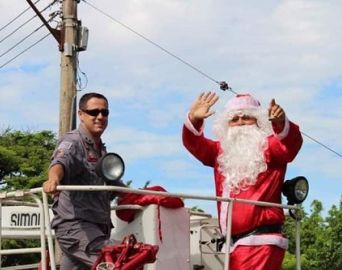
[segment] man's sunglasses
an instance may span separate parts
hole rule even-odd
[[[95,116],[93,117],[98,116],[101,112],[102,116],[107,117],[109,114],[109,110],[107,109],[94,109],[90,110],[81,110],[91,116]]]

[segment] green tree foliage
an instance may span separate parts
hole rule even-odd
[[[204,213],[204,211],[198,206],[193,206],[193,208],[192,206],[190,210],[196,212]]]
[[[56,139],[54,134],[50,131],[31,132],[27,131],[13,131],[8,129],[0,133],[0,181],[1,189],[11,190],[14,189],[27,189],[41,186],[42,182],[47,178],[47,170],[52,152],[56,144]]]
[[[328,240],[326,247],[327,251],[325,252],[329,255],[326,259],[330,262],[326,265],[331,269],[342,269],[342,197],[340,200],[339,208],[333,206],[329,212],[329,215],[326,220],[327,222],[327,228],[326,232]]]
[[[50,131],[33,132],[13,131],[8,129],[0,133],[0,192],[5,190],[24,189],[28,189],[41,186],[43,181],[47,179],[47,170],[49,165],[49,161],[56,143],[55,135]],[[37,262],[41,256],[36,253],[32,253],[19,256],[15,255],[10,255],[2,256],[2,266],[7,266],[20,265]],[[2,240],[2,249],[9,249],[35,247],[39,245],[37,240]]]
[[[36,253],[30,253],[32,254],[16,255],[3,255],[1,259],[2,261],[2,266],[5,267],[10,266],[21,265],[37,263],[40,259],[40,254]],[[28,248],[35,248],[41,245],[39,240],[28,240],[22,239],[20,240],[9,240],[3,241],[2,245],[2,249],[9,249]]]
[[[342,269],[342,198],[341,198],[339,207],[333,205],[325,219],[322,216],[323,207],[321,202],[317,200],[314,200],[311,205],[311,211],[310,215],[304,213],[301,223],[301,270],[338,270]],[[285,229],[286,233],[289,238],[289,248],[283,264],[283,270],[296,270],[295,245],[295,221],[290,217],[288,217],[285,224]]]

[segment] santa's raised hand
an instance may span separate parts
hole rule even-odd
[[[219,97],[216,93],[212,92],[208,91],[210,92],[203,92],[193,103],[190,108],[189,115],[189,120],[193,123],[191,124],[196,124],[200,122],[214,114],[216,112],[211,110],[211,107],[218,101]]]

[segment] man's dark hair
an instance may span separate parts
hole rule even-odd
[[[93,98],[97,98],[105,100],[108,105],[108,101],[107,98],[103,95],[98,93],[92,92],[91,93],[87,93],[82,96],[79,101],[79,108],[80,110],[84,110],[86,109],[86,105],[89,99]]]

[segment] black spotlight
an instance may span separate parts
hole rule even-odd
[[[98,162],[96,166],[96,172],[99,176],[104,178],[108,184],[110,184],[118,180],[123,176],[125,168],[124,162],[123,160],[118,154],[114,153],[108,153],[102,157]]]
[[[308,194],[309,188],[309,184],[306,178],[302,176],[298,176],[290,180],[286,180],[284,184],[283,185],[283,191],[282,189],[283,195],[287,197],[288,203],[289,205],[298,204],[302,203],[306,198]]]
[[[288,205],[301,204],[306,198],[308,194],[309,189],[309,185],[307,179],[301,175],[290,180],[286,180],[283,185],[283,189],[282,191],[284,195],[285,196],[286,196],[288,201]],[[289,212],[290,216],[296,220],[300,220],[301,218],[300,214],[298,213],[297,213],[296,209],[289,209]]]

